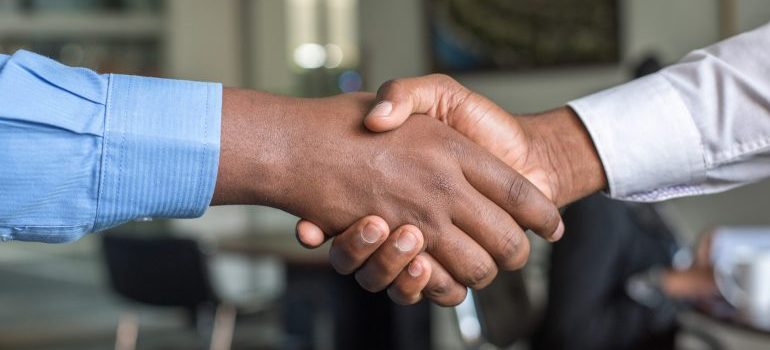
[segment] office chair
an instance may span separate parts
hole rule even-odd
[[[222,303],[213,290],[205,257],[196,240],[167,237],[154,238],[138,237],[116,234],[104,234],[102,242],[111,287],[119,295],[131,301],[148,305],[168,307],[177,307],[186,310],[201,339],[213,350],[225,350],[230,348],[235,323],[236,311],[234,307]],[[138,333],[138,324],[135,316],[128,314],[122,316],[118,326],[116,341],[116,349],[134,349]]]

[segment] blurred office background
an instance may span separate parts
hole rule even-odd
[[[481,34],[480,44],[495,40],[500,20],[475,20],[470,12],[465,23],[446,23],[446,11],[477,11],[484,17],[483,4],[494,6],[497,1],[343,0],[0,0],[0,52],[7,54],[22,49],[38,52],[70,65],[89,67],[98,71],[222,82],[227,85],[301,96],[323,96],[359,90],[372,91],[388,79],[443,71],[512,112],[534,112],[562,105],[569,100],[629,80],[635,67],[651,56],[664,65],[674,63],[687,52],[770,21],[770,7],[765,0],[671,0],[551,1],[575,7],[549,19],[548,1],[522,1],[519,16],[525,23],[510,23],[523,32],[551,33],[539,40],[504,34],[501,39],[541,53],[528,56],[491,48],[466,56],[442,34],[464,35],[447,26],[463,24]],[[217,310],[216,304],[234,305],[238,312],[232,348],[254,349],[335,348],[345,320],[337,303],[348,295],[338,290],[340,282],[325,264],[324,251],[304,252],[294,241],[294,217],[270,208],[220,207],[195,220],[162,220],[128,224],[108,234],[117,237],[141,237],[144,241],[182,237],[196,242],[215,300],[208,311],[153,306],[115,287],[120,268],[109,265],[104,234],[93,234],[73,244],[49,245],[12,242],[0,244],[0,349],[102,349],[114,347],[119,323],[129,335],[138,324],[138,349],[198,349],[213,336],[207,329],[230,309]],[[662,216],[685,245],[695,245],[699,232],[716,225],[770,225],[770,183],[759,183],[724,194],[671,201],[660,205]],[[452,309],[420,306],[392,312],[391,319],[418,317],[416,328],[430,330],[426,343],[435,349],[463,349],[457,319]],[[728,327],[704,317],[692,316],[691,325],[717,337],[727,349],[764,349],[770,342],[770,335]],[[523,276],[535,315],[544,303],[550,247],[535,238],[533,254]],[[571,25],[588,30],[584,41],[570,29],[550,30],[561,25]],[[574,42],[584,43],[564,53],[556,49]],[[394,348],[411,348],[398,340],[388,339]],[[115,256],[111,264],[127,263]],[[513,346],[527,348],[526,340]],[[601,41],[591,42],[591,37],[603,36]]]

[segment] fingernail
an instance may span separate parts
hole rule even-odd
[[[376,242],[380,239],[381,235],[380,230],[374,224],[368,223],[364,228],[361,233],[362,240],[368,244],[372,244]]]
[[[564,225],[562,221],[560,221],[558,226],[557,228],[550,238],[550,241],[553,242],[558,241],[562,237],[565,230]]]
[[[408,273],[413,277],[417,277],[421,275],[423,270],[422,265],[417,262],[418,261],[414,261],[409,265],[408,269]]]
[[[403,252],[407,252],[412,250],[417,244],[417,239],[413,233],[409,231],[405,231],[399,238],[396,243],[398,249]]]
[[[380,101],[371,111],[368,117],[387,117],[391,114],[393,107],[392,103],[389,101]]]

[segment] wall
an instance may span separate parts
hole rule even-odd
[[[628,79],[628,67],[648,52],[656,52],[664,62],[673,62],[689,51],[716,41],[719,34],[717,0],[622,0],[620,14],[622,26],[621,34],[623,44],[621,64],[601,67],[545,70],[536,72],[469,74],[458,76],[459,80],[473,89],[491,98],[511,111],[536,111],[560,105],[569,100],[624,81]],[[404,0],[379,1],[375,0],[361,0],[361,17],[364,54],[367,60],[366,75],[368,88],[373,91],[383,82],[393,77],[420,75],[428,72],[427,42],[422,1]]]
[[[221,82],[227,86],[240,86],[243,81],[242,73],[241,20],[240,14],[241,6],[240,0],[219,0],[215,2],[204,0],[167,0],[166,5],[167,9],[165,57],[166,62],[165,73],[166,77]]]

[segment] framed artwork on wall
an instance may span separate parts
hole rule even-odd
[[[434,71],[448,73],[501,70],[527,70],[554,67],[608,64],[619,63],[620,56],[618,0],[427,0],[431,57]]]

